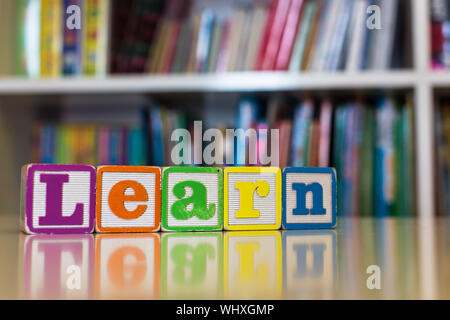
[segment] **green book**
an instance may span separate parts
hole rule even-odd
[[[396,113],[394,121],[394,162],[394,175],[395,197],[393,209],[393,215],[398,217],[405,215],[404,200],[405,202],[404,195],[405,186],[402,184],[404,175],[404,165],[405,161],[404,152],[402,145],[404,141],[402,126],[403,126],[402,119],[402,110],[396,109]]]
[[[374,116],[373,109],[369,107],[364,107],[362,110],[363,131],[361,151],[361,166],[360,185],[361,189],[360,192],[360,208],[365,210],[360,210],[361,216],[373,216],[373,177],[374,171],[373,167],[374,141]]]
[[[310,28],[312,24],[312,21],[316,7],[316,1],[309,1],[301,17],[296,39],[289,67],[289,71],[299,72],[302,62],[305,50]]]

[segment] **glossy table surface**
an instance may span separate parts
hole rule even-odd
[[[56,236],[25,235],[18,231],[17,216],[0,215],[0,299],[7,299],[450,299],[450,219],[417,219],[411,218],[367,219],[339,219],[337,230],[309,231],[226,232],[202,233],[111,234]],[[380,289],[372,288],[379,283]]]

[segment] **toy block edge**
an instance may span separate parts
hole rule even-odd
[[[96,183],[96,199],[95,222],[95,229],[96,233],[136,233],[157,232],[161,230],[161,168],[156,166],[134,166],[112,165],[97,166]],[[121,171],[130,172],[155,173],[155,227],[101,227],[101,192],[102,182],[101,175],[105,172],[123,172]]]
[[[189,167],[172,166],[168,167],[163,167],[161,179],[162,180],[161,187],[161,230],[165,232],[195,232],[222,231],[224,222],[224,196],[223,169],[219,167]],[[218,219],[218,224],[215,226],[180,226],[168,227],[168,210],[169,212],[167,195],[168,189],[168,173],[218,173],[218,203],[219,205],[217,209]]]
[[[282,230],[311,230],[318,229],[316,230],[332,229],[336,228],[337,224],[337,177],[335,168],[331,167],[287,167],[283,169],[282,186]],[[332,180],[332,223],[289,223],[289,225],[286,221],[286,196],[285,192],[286,186],[286,173],[324,173],[331,174]]]
[[[224,230],[231,231],[237,231],[266,230],[268,231],[273,230],[277,230],[281,229],[282,225],[282,189],[281,191],[282,183],[282,173],[280,167],[228,167],[224,169],[224,184],[223,182],[224,190],[224,223],[223,221]],[[228,173],[276,173],[276,198],[277,202],[276,207],[276,220],[275,224],[271,224],[263,225],[260,224],[256,225],[229,225],[228,222],[229,215],[228,210]]]
[[[77,164],[51,164],[31,163],[23,166],[22,169],[26,169],[26,174],[24,206],[24,220],[23,231],[29,234],[90,234],[94,232],[95,226],[96,187],[96,169],[93,165]],[[89,197],[89,218],[88,227],[82,228],[39,228],[37,231],[32,225],[32,214],[33,192],[31,192],[33,184],[32,178],[34,177],[34,172],[40,169],[54,171],[88,171],[90,174],[90,180],[92,192]]]

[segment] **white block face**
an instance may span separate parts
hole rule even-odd
[[[225,298],[242,299],[274,299],[281,295],[282,282],[281,257],[281,239],[278,231],[271,232],[271,234],[255,232],[233,232],[226,235],[225,246]]]
[[[331,173],[286,173],[285,190],[284,190],[286,197],[286,222],[289,224],[313,224],[332,223],[332,177]],[[314,215],[310,214],[306,215],[294,215],[293,211],[297,206],[297,192],[292,187],[293,183],[302,183],[309,185],[312,183],[318,183],[322,186],[323,192],[323,207],[326,211],[326,214],[322,215]],[[313,197],[312,192],[306,192],[306,208],[310,210],[313,206]]]
[[[101,200],[101,228],[122,228],[145,227],[155,227],[155,187],[156,189],[155,173],[143,172],[106,172],[102,172]],[[125,201],[124,204],[125,209],[132,211],[136,209],[138,205],[146,205],[147,207],[144,213],[136,219],[123,219],[113,213],[109,205],[108,200],[111,189],[118,183],[126,180],[135,181],[142,185],[146,191],[148,196],[148,201]],[[125,190],[125,195],[135,195],[134,191],[131,187]]]
[[[99,298],[104,299],[148,299],[157,298],[159,289],[157,280],[159,264],[159,235],[153,234],[151,235],[101,235],[97,241],[97,261],[99,268],[99,274],[95,275],[98,280],[98,290]]]
[[[92,283],[94,263],[94,243],[92,235],[36,235],[27,237],[24,246],[24,276],[23,274],[25,295],[27,299],[90,299],[93,293],[93,283]]]
[[[333,291],[336,278],[336,250],[335,233],[331,230],[325,231],[285,231],[283,249],[285,250],[284,261],[285,292],[291,297],[295,299],[331,299],[333,296]]]
[[[89,228],[90,208],[91,207],[90,198],[92,189],[91,182],[91,172],[87,171],[42,171],[36,170],[34,173],[33,179],[32,224],[33,228],[37,230],[42,229],[60,229],[62,225],[39,225],[39,218],[46,216],[47,196],[47,183],[40,181],[42,174],[68,175],[70,181],[63,183],[62,189],[62,217],[67,217],[72,216],[78,203],[83,204],[83,219],[81,225],[64,225],[64,228]],[[55,197],[60,197],[61,195],[55,195]]]
[[[185,172],[187,173],[179,172],[170,172],[168,175],[168,199],[167,204],[168,216],[167,223],[168,227],[206,226],[217,226],[219,222],[218,212],[219,208],[219,199],[218,184],[219,178],[217,173],[201,173]],[[173,194],[173,189],[177,183],[188,180],[200,182],[206,187],[207,197],[207,202],[208,206],[211,204],[215,204],[215,212],[212,218],[205,220],[199,219],[198,217],[194,216],[187,220],[180,220],[175,218],[171,213],[170,209],[174,203],[180,199]],[[186,193],[183,198],[187,198],[193,195],[193,191],[190,187],[185,188]],[[187,206],[187,210],[192,210],[193,205],[192,203]]]
[[[276,173],[252,173],[230,172],[228,173],[228,184],[227,188],[228,192],[228,225],[272,225],[277,223]],[[259,218],[236,218],[236,211],[241,208],[241,191],[236,188],[236,182],[247,181],[251,182],[266,181],[269,186],[269,192],[266,196],[262,197],[255,191],[253,194],[253,209],[259,210]]]
[[[163,291],[165,294],[164,298],[177,299],[206,299],[217,298],[222,295],[222,249],[222,234],[200,233],[191,234],[175,233],[163,235],[162,243],[163,257],[162,263],[163,273],[166,277],[162,279]]]

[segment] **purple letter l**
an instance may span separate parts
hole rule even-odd
[[[74,213],[70,216],[62,216],[62,206],[63,188],[63,184],[69,181],[69,174],[42,174],[40,177],[40,182],[47,184],[46,195],[46,215],[39,218],[39,225],[81,225],[83,220],[83,204],[77,202]]]

